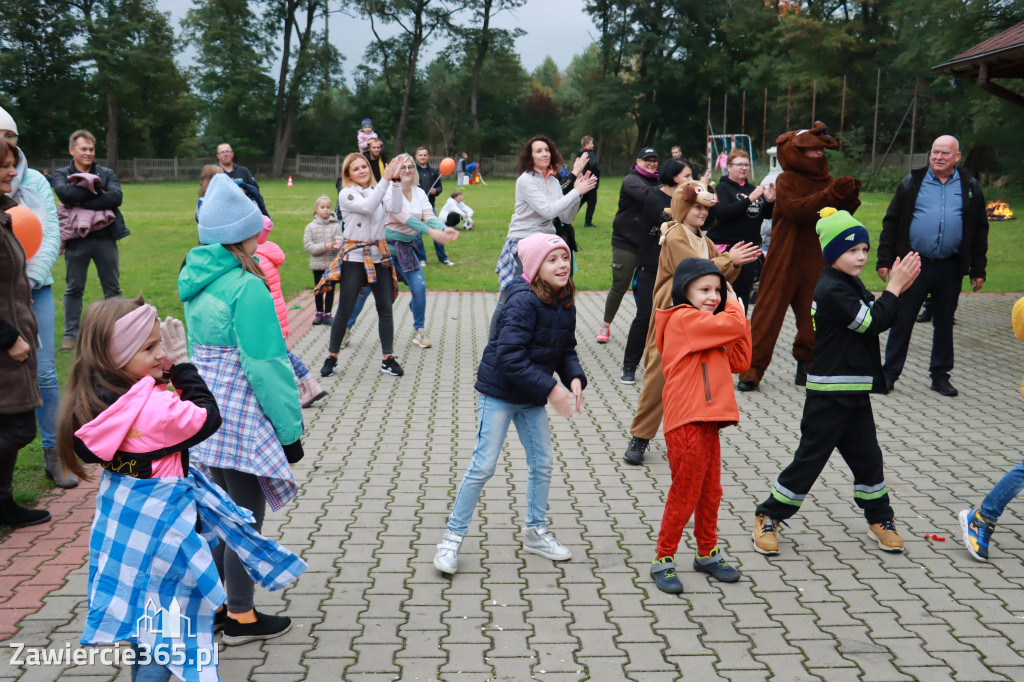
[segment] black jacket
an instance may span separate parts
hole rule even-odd
[[[183,473],[187,476],[189,469],[189,453],[188,448],[194,446],[212,436],[220,427],[222,420],[216,400],[194,365],[190,363],[180,363],[172,366],[167,375],[174,389],[179,391],[181,399],[189,401],[206,410],[208,415],[201,429],[191,438],[153,452],[145,453],[130,453],[118,451],[111,461],[107,462],[97,457],[76,435],[73,440],[74,452],[83,462],[100,464],[104,469],[142,479],[151,478],[153,471],[153,461],[180,452]],[[120,396],[103,391],[98,393],[104,401],[113,404]]]
[[[600,171],[598,163],[598,159],[595,150],[591,149],[581,149],[577,154],[577,158],[586,152],[588,155],[588,161],[584,171],[585,172],[589,171],[594,177],[599,179],[600,175]],[[596,185],[592,191],[596,191],[598,185]]]
[[[643,217],[644,200],[649,193],[661,185],[657,177],[650,178],[640,175],[634,167],[624,179],[621,187],[617,212],[613,220],[612,246],[638,254],[648,230]]]
[[[885,382],[883,377],[878,334],[889,328],[894,320],[898,302],[897,296],[885,290],[877,300],[865,287],[859,278],[848,275],[832,267],[825,268],[816,285],[812,313],[815,335],[814,359],[808,370],[807,391],[831,395],[865,394],[871,392],[884,392]]]
[[[231,172],[226,172],[227,175],[233,179],[238,180],[255,187],[259,191],[259,186],[250,170],[246,167],[234,164]]]
[[[724,244],[730,246],[743,241],[754,243],[760,245],[762,241],[760,231],[762,220],[772,218],[774,202],[769,203],[762,198],[752,203],[747,196],[755,190],[757,186],[748,182],[741,186],[726,176],[722,178],[715,188],[719,202],[710,209],[707,224],[711,226],[707,234],[717,244]]]
[[[958,253],[959,275],[968,275],[972,278],[986,278],[986,273],[989,224],[986,213],[986,205],[979,182],[963,169],[958,167],[963,199],[963,239]],[[876,268],[891,268],[896,258],[905,256],[910,250],[910,229],[919,190],[928,171],[927,167],[911,171],[900,183],[883,219],[877,254]]]
[[[103,194],[95,195],[88,189],[69,185],[67,181],[69,176],[79,172],[73,162],[67,166],[55,170],[52,184],[60,202],[68,207],[78,205],[91,210],[112,210],[115,215],[115,222],[104,228],[92,232],[79,239],[111,238],[119,240],[130,234],[120,210],[123,199],[122,191],[117,177],[112,169],[94,163],[89,172],[98,176],[102,180]]]
[[[575,332],[576,308],[566,306],[567,298],[554,305],[546,305],[531,291],[528,283],[520,277],[509,286],[508,297],[499,317],[497,336],[487,344],[479,366],[475,388],[478,392],[512,403],[544,405],[550,392],[556,384],[553,375],[556,371],[565,386],[569,387],[574,378],[579,378],[584,388],[588,382],[577,357]]]
[[[661,225],[672,220],[670,213],[671,197],[658,188],[647,195],[644,202],[643,215],[643,221],[647,229],[639,253],[640,258],[638,264],[641,269],[656,273],[658,268],[661,246]]]
[[[419,186],[427,195],[431,206],[435,207],[436,196],[440,194],[444,185],[440,180],[440,174],[438,168],[429,165],[422,167],[417,163],[416,167],[419,179]],[[430,194],[431,188],[436,189],[436,194]]]

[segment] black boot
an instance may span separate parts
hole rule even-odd
[[[632,437],[623,458],[626,463],[633,465],[639,465],[643,463],[644,453],[649,445],[649,440],[636,437]]]
[[[30,509],[22,507],[16,504],[12,498],[0,500],[0,525],[11,527],[22,527],[36,525],[50,521],[51,516],[48,511],[39,509]]]

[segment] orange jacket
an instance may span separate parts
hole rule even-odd
[[[736,424],[740,419],[731,375],[749,370],[751,360],[751,337],[749,324],[740,303],[728,300],[723,311],[717,314],[699,310],[686,304],[655,311],[657,349],[661,352],[665,379],[663,395],[664,420],[663,427],[665,434],[691,422],[719,422],[721,427]]]

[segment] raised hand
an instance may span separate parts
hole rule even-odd
[[[573,164],[572,171],[574,175],[578,176],[586,169],[589,158],[589,153],[584,152],[577,157]]]
[[[574,188],[580,195],[587,193],[595,187],[597,183],[597,179],[591,172],[586,172],[578,176],[574,184]]]
[[[161,331],[161,339],[166,355],[164,362],[166,370],[175,365],[189,361],[184,327],[181,321],[168,316],[165,320],[160,323]]]
[[[754,261],[758,258],[761,252],[761,248],[757,244],[745,242],[738,242],[727,253],[734,265],[741,266]]]

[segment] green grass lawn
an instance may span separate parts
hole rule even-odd
[[[194,215],[198,183],[124,184],[124,215],[132,235],[120,242],[121,288],[125,297],[143,293],[162,315],[182,316],[183,307],[176,293],[176,278],[183,257],[197,242]],[[514,202],[514,180],[493,180],[488,185],[465,188],[465,200],[475,211],[476,229],[461,233],[459,240],[446,248],[455,268],[440,266],[429,243],[426,276],[428,291],[497,291],[494,265],[503,245]],[[315,199],[322,194],[335,197],[334,181],[300,179],[289,189],[284,181],[264,181],[261,186],[276,227],[271,237],[289,256],[281,271],[283,291],[287,299],[312,286],[307,254],[302,247],[303,228],[312,218]],[[577,238],[582,250],[577,254],[578,270],[575,281],[579,289],[604,290],[610,286],[611,224],[617,205],[619,179],[605,178],[600,187],[594,229],[577,228]],[[1022,220],[991,224],[988,277],[984,292],[1021,291]],[[42,475],[42,455],[38,439],[19,456],[15,486],[16,498],[24,504],[32,503],[52,485]],[[862,194],[863,205],[856,215],[867,225],[876,245],[882,217],[891,197],[887,193]],[[60,258],[53,270],[59,344],[63,321],[64,261]],[[102,295],[94,269],[90,271],[84,305],[100,299]],[[1021,193],[987,192],[987,199],[1003,199],[1024,213]],[[71,365],[72,354],[58,351],[58,371],[62,385]],[[872,269],[864,273],[867,288],[878,291],[885,288]],[[446,179],[447,190],[438,198],[442,204],[455,183]]]

